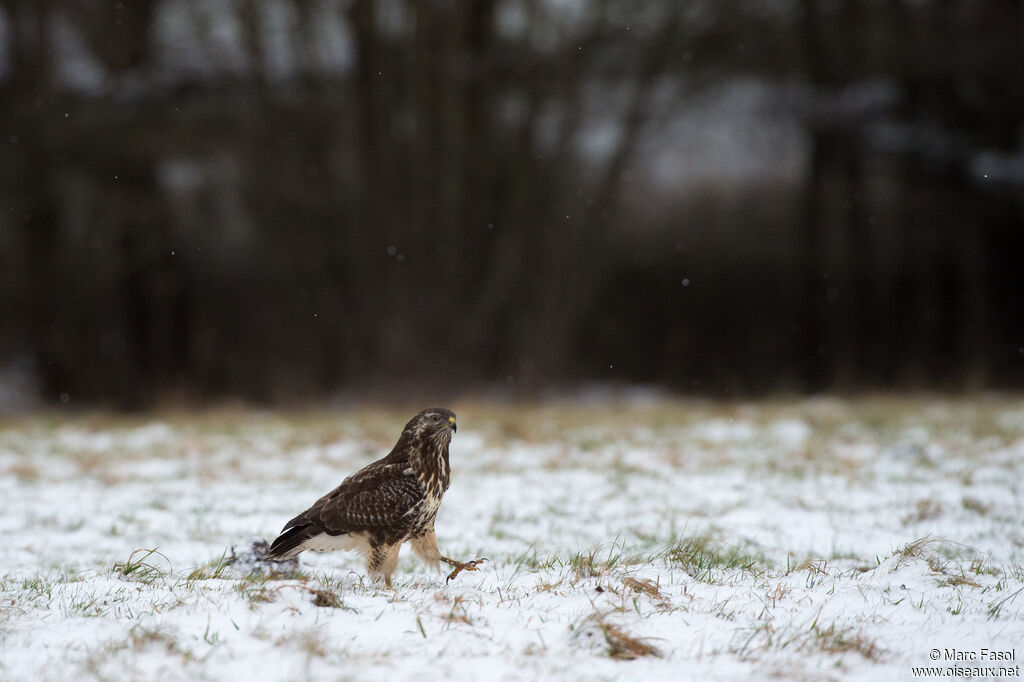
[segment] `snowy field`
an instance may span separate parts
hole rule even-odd
[[[257,680],[736,679],[914,679],[914,668],[935,666],[940,676],[1012,672],[1024,655],[1024,400],[995,397],[969,400],[888,399],[717,404],[700,402],[551,405],[531,408],[455,404],[460,427],[452,445],[453,482],[436,522],[441,551],[456,558],[490,557],[478,573],[464,573],[448,585],[404,550],[392,591],[367,580],[360,560],[352,554],[302,555],[300,565],[282,575],[251,573],[231,555],[243,555],[253,535],[272,539],[283,523],[353,471],[385,453],[420,404],[395,412],[169,414],[134,420],[105,416],[40,416],[0,421],[0,680]],[[992,652],[1013,651],[1014,661],[995,660]]]

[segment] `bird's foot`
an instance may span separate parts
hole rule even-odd
[[[453,567],[453,569],[446,579],[446,584],[458,576],[463,571],[477,571],[479,565],[488,560],[486,557],[466,562],[460,562],[449,559],[444,559],[444,561]]]

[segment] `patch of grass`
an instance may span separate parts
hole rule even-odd
[[[472,626],[473,622],[466,607],[467,601],[463,595],[457,595],[450,600],[450,608],[448,612],[444,617],[446,631],[450,627],[452,623],[459,623]],[[438,593],[438,599],[442,601],[448,601],[448,595],[445,593]]]
[[[601,627],[609,648],[609,656],[618,660],[632,660],[644,656],[661,656],[660,651],[642,639],[632,636],[624,630],[607,622],[602,622]]]
[[[279,595],[281,586],[270,587],[266,584],[272,577],[266,574],[257,573],[253,573],[238,580],[234,589],[254,607],[258,604],[274,602]]]
[[[278,638],[274,642],[275,646],[286,647],[294,647],[305,653],[310,657],[315,657],[319,658],[327,656],[328,650],[323,633],[318,628],[304,631],[294,632]]]
[[[180,646],[177,637],[165,626],[160,625],[156,626],[135,625],[128,631],[128,642],[133,649],[140,651],[151,646],[162,646],[169,652],[180,653]]]
[[[764,575],[772,566],[771,560],[762,555],[750,553],[737,546],[728,546],[717,542],[707,534],[680,539],[662,553],[661,557],[668,563],[680,566],[690,576],[703,582],[714,583],[720,581],[722,572],[735,571],[754,574],[756,576]]]
[[[346,604],[343,597],[345,586],[342,580],[326,575],[320,575],[315,584],[306,585],[304,589],[312,597],[311,601],[316,607],[331,608],[337,608],[359,614],[359,610]]]
[[[964,509],[983,516],[989,514],[993,506],[983,502],[975,498],[966,496],[962,498],[961,503]]]
[[[999,618],[1005,605],[1012,602],[1024,591],[1024,586],[1004,598],[990,602],[986,608],[986,613],[988,620],[995,620]]]
[[[543,582],[537,585],[535,589],[538,592],[542,592],[557,593],[563,585],[564,581],[561,579],[554,583],[548,582]]]
[[[598,555],[599,549],[595,548],[588,551],[581,551],[569,556],[568,563],[576,580],[606,575],[617,563],[618,556],[610,556],[606,559],[601,559]]]
[[[43,575],[34,575],[34,576],[23,578],[20,584],[20,590],[10,590],[17,594],[23,600],[31,602],[44,604],[48,607],[52,604],[55,596],[56,581],[49,578]]]
[[[345,604],[338,594],[328,589],[310,587],[306,589],[312,597],[312,602],[316,607],[336,608],[340,608]]]
[[[773,608],[777,605],[777,602],[783,599],[792,592],[792,588],[779,582],[766,595],[765,604],[766,608],[769,602]]]
[[[884,651],[876,642],[861,632],[851,627],[844,627],[838,626],[834,623],[825,628],[820,627],[816,621],[811,627],[811,633],[803,648],[815,649],[830,654],[841,654],[851,652],[858,653],[868,661],[878,661],[883,657]]]
[[[113,571],[122,579],[148,584],[165,579],[171,572],[169,559],[155,548],[151,549],[136,549],[131,553],[126,561],[113,564]],[[162,559],[167,568],[162,567],[157,564],[158,559]]]
[[[631,577],[625,577],[622,582],[624,589],[631,592],[644,594],[654,599],[662,600],[665,598],[661,593],[658,585],[654,581],[648,580],[641,580]]]
[[[532,544],[525,550],[515,558],[512,562],[516,567],[515,573],[518,573],[521,568],[525,568],[534,571],[550,570],[565,563],[556,555],[549,555],[543,556],[538,554],[536,546]]]
[[[907,525],[933,519],[939,517],[943,511],[942,505],[937,501],[932,498],[925,498],[917,501],[913,511],[902,518],[904,525]]]
[[[608,621],[598,611],[587,618],[599,629],[606,646],[607,655],[613,659],[627,661],[646,656],[661,657],[662,655],[659,649],[650,644],[647,639],[634,636],[623,628]]]
[[[965,574],[961,573],[960,575],[951,576],[944,581],[940,582],[940,586],[942,584],[955,587],[958,586],[967,586],[981,588],[980,584]]]
[[[897,559],[891,570],[895,570],[901,566],[914,560],[924,558],[927,547],[937,541],[931,536],[924,536],[906,544],[902,547],[896,550],[891,556]]]
[[[793,572],[804,572],[820,574],[827,574],[828,560],[824,559],[808,557],[804,559],[795,565],[792,565],[790,558],[787,557],[787,565],[786,574]]]
[[[878,662],[884,657],[885,651],[877,642],[852,626],[842,626],[835,623],[823,628],[815,617],[809,627],[796,630],[786,627],[779,627],[769,620],[752,629],[744,638],[742,645],[735,649],[734,653],[742,660],[756,660],[758,653],[791,649],[806,653],[820,652],[825,654],[840,655],[848,653],[857,653],[869,661]]]
[[[187,587],[197,581],[223,579],[226,577],[231,577],[228,571],[231,564],[231,559],[225,551],[220,557],[194,569],[185,577]]]
[[[608,576],[618,569],[628,566],[649,563],[651,558],[636,554],[630,554],[626,552],[625,545],[617,539],[607,545],[602,545],[586,550],[582,550],[569,555],[565,563],[571,570],[574,582],[581,579]]]
[[[968,569],[970,573],[978,576],[983,575],[997,576],[1004,573],[994,566],[990,565],[988,561],[985,557],[973,557]]]
[[[40,477],[40,472],[37,466],[29,461],[19,460],[8,466],[4,473],[8,476],[13,476],[23,483],[29,483],[37,481]]]

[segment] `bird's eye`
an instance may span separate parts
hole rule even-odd
[[[439,423],[441,420],[440,416],[436,415],[435,415],[431,418],[434,423]]]

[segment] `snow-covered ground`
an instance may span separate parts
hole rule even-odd
[[[107,680],[490,679],[913,679],[915,666],[936,666],[963,677],[965,668],[1013,669],[1024,656],[1024,400],[1001,397],[968,400],[888,399],[730,404],[653,402],[525,407],[457,405],[460,429],[452,444],[453,484],[437,517],[441,551],[458,558],[490,557],[478,573],[463,573],[450,585],[403,552],[392,592],[367,580],[359,558],[350,554],[302,556],[299,570],[284,576],[250,573],[224,559],[244,552],[252,535],[272,538],[284,522],[349,473],[385,453],[414,411],[293,414],[234,412],[128,420],[107,416],[34,416],[0,424],[0,680]],[[1014,661],[995,660],[984,651],[1013,651]]]

